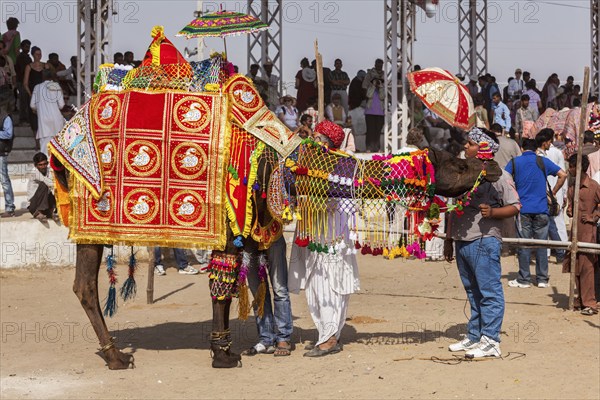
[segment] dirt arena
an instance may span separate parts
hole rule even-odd
[[[2,328],[0,368],[0,395],[1,399],[24,398],[92,398],[115,399],[140,398],[398,398],[450,399],[454,398],[593,399],[600,398],[600,325],[598,316],[586,317],[568,310],[568,275],[560,273],[559,265],[550,263],[551,287],[547,289],[519,289],[506,287],[506,281],[516,276],[516,258],[503,258],[503,280],[506,298],[506,311],[502,335],[503,359],[460,363],[446,349],[465,332],[468,308],[455,265],[444,262],[389,261],[369,256],[359,256],[361,292],[351,297],[348,321],[342,336],[344,352],[318,359],[303,358],[303,343],[317,337],[303,295],[292,295],[295,350],[290,357],[276,358],[268,354],[243,358],[243,367],[230,370],[211,369],[208,347],[211,314],[206,275],[190,276],[176,274],[175,268],[167,268],[167,276],[155,278],[155,305],[145,305],[146,267],[140,268],[138,275],[138,295],[135,301],[120,305],[118,314],[107,322],[120,346],[135,354],[135,369],[109,372],[99,355],[96,337],[71,288],[75,269],[43,269],[5,270],[0,273],[0,317]],[[233,320],[234,348],[239,351],[256,343],[254,319],[244,322]],[[101,271],[101,295],[107,290],[105,274]],[[118,270],[122,277],[127,271],[123,264]]]

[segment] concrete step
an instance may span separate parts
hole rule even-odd
[[[31,149],[18,149],[11,152],[8,157],[8,164],[27,164],[32,165],[33,161],[33,157],[38,151]]]
[[[17,211],[22,210],[23,210],[27,211],[28,201],[26,192],[20,193],[15,192],[14,203]],[[2,203],[2,207],[0,207],[0,213],[4,213],[6,211],[5,206],[4,195],[2,192],[0,195],[0,202]],[[4,236],[4,232],[3,230],[1,236]]]
[[[31,214],[26,212],[17,212],[17,217],[11,218],[0,218],[2,240],[0,244],[0,268],[47,267],[58,267],[75,266],[76,256],[75,244],[68,240],[68,228],[49,220],[46,224],[32,218]],[[127,265],[130,253],[130,247],[115,246],[114,253],[117,259],[117,271],[121,272],[121,277],[126,276]],[[134,247],[138,267],[146,268],[149,257],[148,247]],[[105,248],[104,255],[108,254]]]
[[[13,141],[13,151],[18,150],[34,150],[36,146],[36,139],[31,135],[29,136],[15,136],[14,140]]]
[[[29,125],[25,126],[14,126],[13,129],[14,134],[15,138],[26,137],[30,137],[35,139],[33,132],[29,126]]]
[[[33,167],[31,161],[27,163],[8,164],[8,173],[10,178],[14,196],[15,196],[15,205],[18,210],[26,208],[28,203],[27,198],[27,184],[28,180],[27,177],[29,172]],[[0,185],[0,201],[1,205],[0,209],[3,213],[5,210],[4,197],[4,193]]]

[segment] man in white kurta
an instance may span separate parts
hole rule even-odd
[[[560,207],[561,211],[559,215],[555,216],[551,216],[549,231],[550,240],[561,241],[567,241],[568,239],[564,211],[566,207],[565,201],[567,189],[564,184],[557,193],[555,197]],[[563,169],[565,168],[565,161],[563,153],[551,143],[555,138],[548,136],[548,140],[538,149],[537,154],[541,156],[546,157]],[[565,250],[559,249],[555,251],[558,264],[564,259],[565,254]],[[554,176],[548,176],[547,180],[551,188],[554,187],[558,178]],[[548,256],[550,256],[550,249],[548,249]]]
[[[30,105],[32,110],[37,113],[38,123],[39,127],[37,133],[36,139],[40,140],[40,149],[44,154],[48,155],[48,151],[47,147],[49,142],[57,133],[61,131],[66,121],[60,111],[65,105],[63,95],[60,85],[52,80],[52,74],[50,70],[43,70],[44,82],[36,85],[32,94]]]
[[[328,244],[329,252],[311,252],[305,247],[293,245],[288,276],[288,290],[293,293],[298,293],[300,289],[305,289],[309,310],[318,331],[319,337],[314,347],[303,355],[307,357],[319,357],[336,353],[342,350],[339,340],[345,321],[350,294],[359,290],[359,279],[354,244],[350,239],[348,219],[357,212],[352,199],[338,198],[328,198],[326,218],[323,214],[313,222],[314,226],[323,223],[323,229],[321,233],[312,237],[314,243]],[[343,143],[345,135],[343,129],[338,125],[325,119],[315,126],[314,139],[318,142],[325,143],[331,148],[339,149]]]
[[[297,294],[301,289],[305,290],[309,311],[318,331],[319,336],[314,348],[304,355],[313,357],[336,353],[342,349],[339,343],[341,332],[345,322],[350,295],[359,290],[359,283],[358,267],[353,249],[354,245],[348,238],[347,231],[343,243],[343,249],[338,250],[335,254],[312,252],[305,247],[293,246],[290,262],[290,268],[288,278],[288,288],[290,292]],[[323,243],[332,241],[322,240],[317,240]],[[335,218],[330,218],[330,226]],[[345,223],[347,227],[347,219],[344,218]]]

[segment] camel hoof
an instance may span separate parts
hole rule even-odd
[[[126,354],[115,348],[111,348],[105,355],[107,360],[108,368],[111,370],[120,370],[124,369],[135,368],[134,360],[134,356],[131,354]]]

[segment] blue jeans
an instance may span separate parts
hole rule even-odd
[[[505,307],[503,290],[501,282],[501,267],[500,263],[501,249],[501,243],[496,237],[487,237],[473,241],[456,241],[455,244],[457,264],[460,277],[466,292],[471,308],[471,315],[467,325],[467,333],[470,340],[478,342],[483,335],[499,342]]]
[[[517,219],[517,230],[520,238],[528,238],[548,240],[549,224],[550,217],[546,214],[520,214]],[[530,266],[531,249],[527,248],[520,248],[517,250],[519,265],[519,276],[516,280],[520,283],[531,283]],[[548,260],[546,248],[535,248],[536,260],[536,271],[537,283],[547,283],[549,279],[548,272]]]
[[[178,269],[183,270],[189,265],[186,254],[184,249],[173,248],[174,255]],[[155,266],[161,264],[162,264],[161,257],[161,247],[154,247],[154,262]]]
[[[286,253],[286,243],[283,236],[268,249],[269,269],[269,276],[273,289],[273,305],[271,302],[271,296],[268,282],[266,282],[267,286],[265,300],[263,318],[256,316],[256,307],[254,310],[256,318],[259,341],[267,347],[280,342],[290,342],[293,329],[291,305],[287,284],[288,272]],[[259,285],[258,272],[258,265],[251,268],[248,274],[248,285],[255,299]]]
[[[0,156],[0,179],[2,187],[4,193],[5,203],[5,212],[15,212],[14,195],[12,186],[8,172],[8,167],[7,156]]]
[[[555,221],[555,217],[549,217],[549,228],[548,232],[549,236],[549,239],[553,241],[560,241],[562,240],[558,232],[557,226]],[[566,251],[567,250],[561,249],[556,249],[554,250],[557,260],[563,260],[565,255]],[[562,218],[562,214],[558,217]]]

